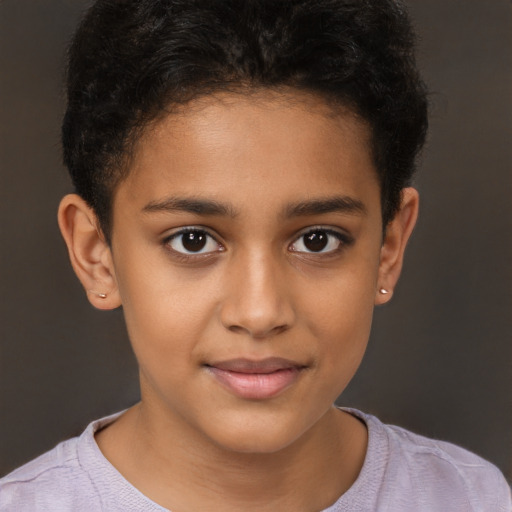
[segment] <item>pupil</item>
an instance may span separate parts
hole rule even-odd
[[[193,252],[197,252],[204,248],[206,244],[206,234],[199,232],[190,232],[182,235],[182,243],[184,247],[187,251]]]
[[[315,232],[304,235],[304,244],[307,249],[313,252],[318,252],[322,250],[327,246],[328,240],[328,235],[323,231],[315,231]]]

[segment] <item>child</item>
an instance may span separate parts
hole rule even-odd
[[[510,489],[496,468],[460,448],[385,425],[361,412],[332,406],[355,373],[366,348],[374,306],[388,302],[399,277],[404,251],[418,213],[418,194],[410,185],[415,158],[423,143],[427,126],[425,91],[414,66],[412,33],[402,7],[391,0],[352,1],[262,0],[98,0],[88,13],[73,42],[68,71],[68,107],[63,128],[64,155],[77,192],[62,199],[58,219],[74,268],[93,306],[104,310],[122,307],[140,370],[141,402],[125,412],[93,422],[82,434],[5,477],[0,485],[0,510],[31,511],[199,511],[208,510],[373,511],[511,511]]]

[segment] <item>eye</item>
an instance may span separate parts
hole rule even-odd
[[[331,230],[323,228],[315,228],[303,234],[290,245],[290,250],[294,252],[309,253],[330,253],[339,250],[341,246],[350,243],[349,237],[341,233]]]
[[[175,233],[166,239],[166,243],[172,250],[185,255],[206,254],[223,250],[222,246],[208,233],[204,230],[196,228],[186,228]]]

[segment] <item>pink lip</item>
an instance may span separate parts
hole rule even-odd
[[[242,398],[260,400],[274,397],[292,385],[299,377],[305,366],[295,362],[281,358],[269,358],[257,361],[240,358],[226,361],[217,362],[207,365],[208,370],[221,385],[234,394]]]

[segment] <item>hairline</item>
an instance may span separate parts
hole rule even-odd
[[[284,84],[273,86],[268,86],[261,84],[249,84],[241,82],[207,91],[198,90],[184,101],[169,99],[165,106],[147,114],[133,127],[126,137],[126,145],[123,153],[109,163],[108,168],[112,177],[107,183],[109,202],[107,210],[106,226],[100,226],[106,239],[110,244],[112,235],[113,223],[113,207],[118,188],[130,175],[141,144],[148,135],[170,116],[181,117],[190,113],[191,109],[200,111],[210,105],[212,101],[223,103],[227,99],[237,97],[259,97],[265,101],[276,99],[284,102],[291,103],[312,112],[323,115],[329,119],[335,119],[341,116],[349,116],[366,125],[369,135],[367,143],[381,191],[382,187],[374,145],[374,128],[371,122],[357,112],[357,108],[348,101],[344,102],[330,94],[311,89]],[[324,107],[320,110],[314,109],[313,102]],[[272,97],[262,97],[271,93]]]

